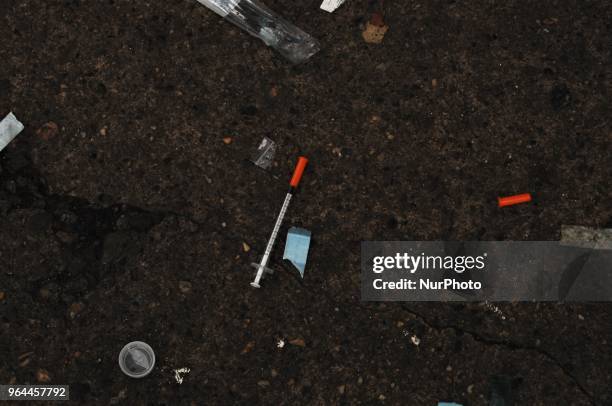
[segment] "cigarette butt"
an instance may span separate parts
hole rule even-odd
[[[498,204],[500,208],[502,207],[514,205],[531,201],[532,199],[531,194],[527,193],[523,194],[520,194],[511,196],[503,197],[498,197]]]

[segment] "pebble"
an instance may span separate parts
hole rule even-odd
[[[223,142],[227,145],[231,144],[233,140],[231,137],[224,137],[223,140]]]
[[[276,369],[272,369],[271,371],[271,375],[273,378],[278,376],[278,371]]]
[[[253,341],[249,342],[248,342],[242,351],[242,354],[245,354],[251,352],[255,346],[255,342]]]
[[[36,379],[37,381],[42,383],[46,383],[51,381],[51,378],[48,371],[44,369],[38,369],[38,371],[36,373]]]
[[[85,305],[81,302],[75,302],[70,305],[69,310],[69,315],[71,319],[73,319],[81,312],[82,312],[85,307]]]
[[[179,288],[182,293],[189,293],[192,289],[192,285],[190,282],[186,281],[179,281]]]
[[[3,301],[5,297],[5,293],[1,291],[0,292],[0,301]]]
[[[345,392],[345,385],[341,385],[337,387],[337,389],[339,393],[339,394],[343,395]]]
[[[297,338],[290,341],[289,342],[290,344],[301,347],[305,347],[306,345],[304,340],[300,338]]]
[[[467,388],[467,392],[470,394],[474,393],[473,392],[474,386],[474,384],[470,384]]]
[[[243,251],[245,252],[249,252],[251,248],[250,247],[246,242],[244,242],[242,243]]]
[[[106,136],[108,131],[107,127],[102,127],[104,128],[101,128],[99,132],[101,136]]]
[[[266,387],[270,386],[270,382],[266,380],[261,380],[257,382],[258,386],[262,387]]]
[[[20,368],[21,367],[24,367],[28,365],[29,364],[31,360],[30,356],[34,354],[33,352],[26,352],[28,353],[21,354],[18,359]]]
[[[382,393],[379,397],[379,400],[384,401],[386,398]]]
[[[36,131],[37,136],[41,138],[42,140],[47,141],[48,141],[53,138],[58,134],[59,130],[59,128],[57,124],[53,122],[50,122],[46,123]]]
[[[365,30],[362,33],[362,37],[366,43],[378,44],[382,42],[387,31],[389,27],[386,25],[379,26],[370,22],[367,22]]]

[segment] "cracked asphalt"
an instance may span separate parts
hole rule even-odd
[[[365,44],[360,33],[375,5],[352,0],[331,15],[318,10],[319,1],[268,0],[266,4],[320,40],[323,50],[304,65],[291,66],[271,50],[194,1],[0,0],[0,116],[12,111],[27,127],[0,155],[0,384],[70,384],[70,404],[187,405],[214,404],[348,404],[433,405],[441,399],[467,405],[490,405],[497,396],[514,405],[612,405],[612,317],[608,303],[373,303],[360,301],[360,242],[364,240],[559,240],[561,224],[612,228],[611,178],[612,6],[607,1],[386,1],[383,10],[389,29],[381,45]],[[314,233],[304,280],[282,262],[280,249],[272,256],[276,273],[253,291],[250,263],[259,259],[281,203],[296,156],[306,154],[311,162],[282,229],[301,225]],[[155,371],[136,381],[122,374],[116,360],[123,345],[136,339],[150,343],[157,356]],[[266,173],[247,160],[265,135],[279,144],[274,166]],[[535,196],[532,203],[504,209],[496,208],[496,196],[525,192]],[[173,369],[190,367],[182,385],[175,382]]]

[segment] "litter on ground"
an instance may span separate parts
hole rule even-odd
[[[580,226],[562,225],[561,232],[561,237],[560,244],[563,245],[586,248],[605,249],[612,249],[612,229],[602,229]]]
[[[24,129],[24,125],[18,120],[11,111],[0,123],[0,151],[2,151],[20,132]]]
[[[532,200],[531,194],[527,193],[523,193],[525,194],[521,194],[505,197],[498,197],[498,205],[500,208],[503,207],[515,205],[528,202]]]
[[[185,377],[190,371],[190,368],[185,367],[173,370],[175,379],[178,384],[182,384]]]
[[[273,48],[293,63],[300,63],[305,61],[320,50],[319,45],[315,39],[305,32],[268,8],[268,7],[256,0],[196,0],[222,17],[256,37],[260,39],[267,45]]]
[[[290,188],[286,196],[278,216],[271,235],[268,241],[264,254],[260,263],[258,264],[252,264],[257,270],[256,276],[253,282],[251,282],[251,286],[258,288],[260,287],[259,283],[264,273],[274,273],[271,269],[267,267],[271,252],[277,237],[281,225],[289,205],[291,199],[299,184],[304,171],[308,162],[308,159],[304,157],[299,157],[298,162],[296,166],[292,177],[290,181]]]
[[[288,260],[297,268],[302,278],[303,278],[308,254],[311,236],[311,232],[305,229],[295,227],[291,227],[288,232],[283,259]]]
[[[265,136],[259,145],[257,150],[252,157],[251,161],[257,166],[265,170],[269,169],[273,162],[277,147],[274,141],[266,137]]]
[[[341,6],[346,0],[324,0],[321,5],[320,8],[323,10],[331,13]]]

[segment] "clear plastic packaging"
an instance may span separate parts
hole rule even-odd
[[[255,153],[252,157],[251,161],[257,166],[265,170],[269,169],[272,165],[275,154],[277,147],[274,141],[266,137],[264,137]]]
[[[319,51],[320,47],[317,41],[308,34],[268,8],[262,3],[256,0],[196,0],[242,29],[254,36],[259,38],[267,45],[275,49],[294,64],[303,62]]]

